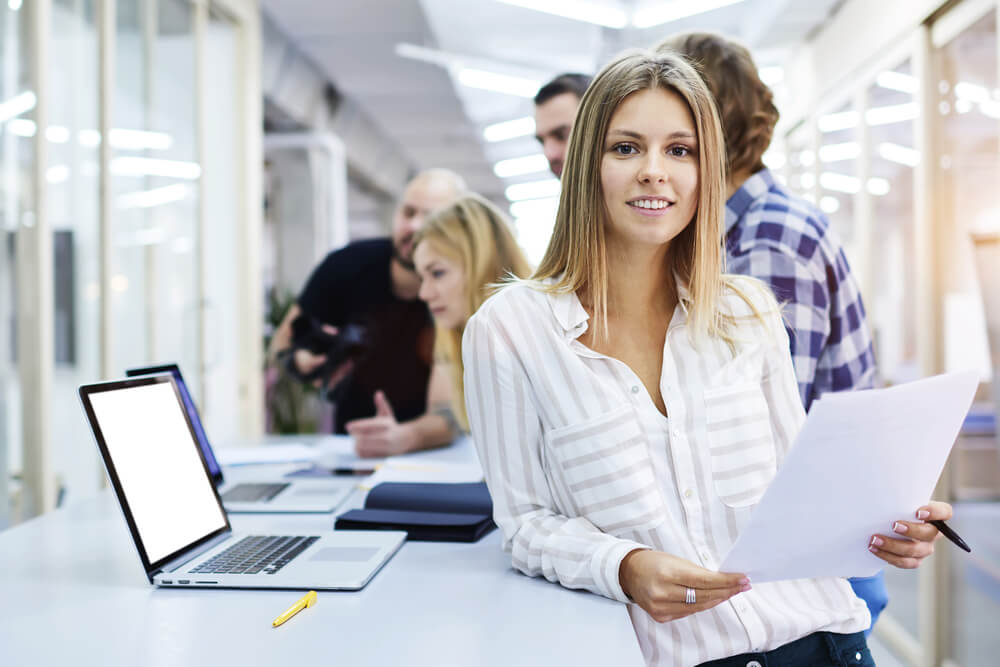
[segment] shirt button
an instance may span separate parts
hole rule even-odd
[[[861,662],[862,658],[862,654],[860,652],[856,652],[855,656],[855,660],[858,662]]]
[[[701,555],[702,559],[706,561],[710,560],[710,555],[706,552],[702,552]]]
[[[685,498],[690,498],[693,496],[693,492],[691,488],[684,490],[684,494]]]
[[[746,667],[762,667],[761,663],[757,661],[753,660],[747,663]]]
[[[636,395],[639,391],[640,390],[638,386],[637,385],[633,385],[631,388],[631,392]]]

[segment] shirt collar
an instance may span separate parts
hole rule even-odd
[[[752,204],[763,197],[775,184],[774,176],[769,169],[765,168],[750,176],[733,194],[726,203],[725,220],[725,231],[727,235],[737,221],[741,219]]]
[[[562,329],[565,336],[572,339],[577,338],[586,331],[589,315],[582,305],[575,291],[562,293],[544,293],[556,320]],[[690,301],[690,293],[688,288],[675,274],[675,282],[678,292],[678,304],[681,312],[678,317],[672,318],[671,327],[685,324],[688,316],[688,305]]]

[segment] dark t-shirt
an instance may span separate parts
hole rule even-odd
[[[399,421],[410,420],[425,413],[427,384],[433,357],[433,322],[423,301],[402,301],[392,293],[390,273],[392,246],[390,239],[373,239],[356,242],[330,253],[311,275],[298,298],[298,304],[304,313],[327,324],[339,327],[352,323],[366,327],[368,350],[358,362],[353,372],[337,389],[335,431],[343,434],[346,422],[375,415],[374,396],[376,389],[384,391]]]

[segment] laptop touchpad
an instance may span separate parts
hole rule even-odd
[[[364,562],[369,560],[379,552],[380,548],[362,547],[330,547],[321,549],[309,560],[351,562]]]

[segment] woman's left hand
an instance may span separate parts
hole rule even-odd
[[[397,422],[392,408],[382,391],[376,391],[374,397],[376,412],[375,417],[354,420],[346,424],[345,428],[350,435],[354,436],[356,453],[362,458],[383,457],[405,453],[413,449],[411,434],[406,425]]]
[[[952,508],[950,504],[931,500],[928,504],[918,509],[915,515],[918,521],[910,521],[900,520],[893,523],[892,529],[894,536],[878,534],[873,536],[869,543],[869,549],[874,555],[899,568],[912,569],[919,567],[925,558],[933,554],[935,541],[940,535],[938,529],[926,521],[935,520],[946,520],[952,518]]]

